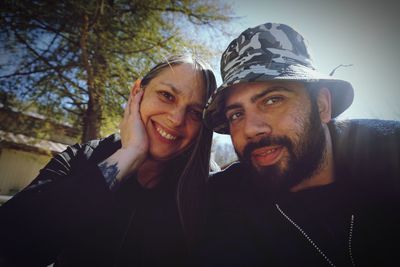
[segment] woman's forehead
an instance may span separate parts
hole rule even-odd
[[[182,87],[188,87],[194,89],[204,89],[204,81],[202,73],[199,69],[196,69],[194,65],[187,63],[176,65],[166,68],[156,76],[153,80],[158,83],[166,84],[178,90],[182,91],[185,89]]]

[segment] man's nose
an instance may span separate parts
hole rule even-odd
[[[247,112],[245,120],[244,131],[246,138],[250,139],[262,136],[263,135],[270,135],[272,131],[272,127],[271,126],[268,122],[266,117],[265,114],[255,113],[250,114],[248,113]]]

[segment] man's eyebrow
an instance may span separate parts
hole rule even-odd
[[[261,92],[251,97],[251,102],[254,103],[259,99],[272,92],[283,91],[292,92],[292,90],[285,87],[279,86],[275,86],[264,89],[262,92]],[[238,103],[234,103],[230,105],[225,107],[224,109],[224,113],[225,113],[230,110],[238,108],[242,108],[242,104]]]
[[[251,97],[251,102],[254,103],[259,99],[272,92],[283,91],[291,92],[293,91],[285,87],[279,86],[274,86],[265,89],[261,92]]]
[[[234,103],[230,105],[225,107],[224,109],[224,113],[225,113],[230,110],[240,108],[243,106],[239,103]]]

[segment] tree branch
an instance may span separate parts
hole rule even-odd
[[[42,56],[33,48],[15,31],[14,32],[14,33],[19,41],[25,45],[28,49],[31,52],[43,62],[56,72],[59,76],[60,77],[71,84],[72,85],[87,93],[87,90],[83,88],[69,78],[62,74],[59,69],[55,66],[52,65],[47,59]]]
[[[115,92],[120,96],[126,101],[128,100],[128,98],[126,94],[119,92],[121,91],[115,90],[113,91]]]
[[[73,114],[78,116],[82,116],[83,113],[79,112],[75,112],[77,111],[70,109],[66,107],[62,107],[63,109]]]
[[[79,47],[77,41],[73,40],[70,38],[61,33],[60,31],[65,29],[58,30],[60,29],[58,29],[54,28],[35,18],[32,20],[36,22],[40,25],[37,25],[38,28],[51,32],[56,33],[60,34],[58,35],[60,36],[67,40],[69,43],[73,44],[77,47]],[[76,33],[68,32],[68,34],[74,35]]]
[[[121,54],[134,54],[149,51],[155,48],[156,47],[160,47],[162,46],[169,41],[175,37],[174,35],[171,36],[163,40],[151,45],[148,47],[140,49],[134,50],[122,50],[124,51],[113,49],[114,50],[109,50],[109,52]]]

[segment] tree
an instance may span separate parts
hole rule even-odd
[[[206,51],[202,45],[194,42],[188,33],[188,28],[194,30],[219,28],[231,19],[228,7],[214,1],[200,0],[145,0],[91,0],[85,1],[17,0],[1,2],[0,40],[3,57],[0,61],[0,84],[3,98],[33,103],[47,116],[60,118],[81,127],[83,142],[99,137],[101,129],[111,124],[114,128],[122,111],[122,103],[126,101],[130,85],[156,62],[171,53],[177,53],[188,47],[192,50]]]

